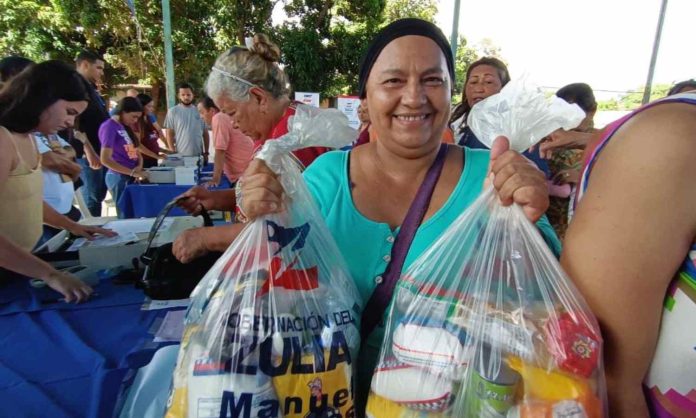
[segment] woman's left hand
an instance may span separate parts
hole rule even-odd
[[[549,193],[545,175],[530,161],[517,152],[510,150],[508,138],[499,137],[494,141],[491,151],[491,159],[489,169],[492,176],[492,183],[497,192],[501,202],[505,207],[514,203],[519,204],[530,221],[535,222],[545,213],[549,205]]]
[[[174,241],[172,251],[174,256],[182,263],[188,263],[208,253],[209,251],[206,245],[204,236],[205,232],[205,227],[203,228],[194,228],[183,231]]]
[[[66,228],[69,232],[76,236],[87,238],[89,240],[93,240],[99,235],[108,237],[112,237],[117,235],[117,233],[111,230],[102,228],[101,227],[84,225],[77,223],[75,223],[67,228]]]

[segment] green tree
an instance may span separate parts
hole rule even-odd
[[[176,81],[189,81],[197,87],[201,87],[216,56],[232,45],[243,44],[244,38],[259,32],[266,33],[281,46],[281,59],[295,90],[318,91],[325,97],[356,92],[360,60],[369,42],[379,28],[398,18],[413,16],[433,21],[437,11],[437,0],[171,0],[172,28]],[[3,12],[0,18],[0,54],[16,53],[38,60],[53,58],[72,60],[80,49],[89,48],[104,54],[108,63],[106,83],[112,86],[126,81],[153,84],[153,96],[158,96],[164,80],[164,58],[161,1],[152,0],[0,0]],[[273,8],[283,6],[288,19],[276,28],[270,24]],[[460,56],[467,58],[458,64],[458,73],[471,61],[471,51],[460,48]]]
[[[641,86],[628,93],[621,96],[620,97],[598,102],[598,110],[619,110],[623,111],[634,110],[642,106],[643,92],[645,87]],[[665,97],[672,85],[668,84],[660,83],[652,86],[650,98],[650,101],[652,101]]]
[[[385,5],[384,0],[290,0],[284,8],[289,19],[276,29],[275,39],[281,47],[285,69],[295,90],[320,92],[322,97],[333,97],[340,94],[354,93],[357,89],[357,78],[360,59],[369,41],[381,24],[383,10]]]
[[[613,111],[620,110],[619,106],[619,102],[614,98],[607,100],[598,102],[598,110],[603,111]]]
[[[476,48],[479,53],[480,57],[494,57],[502,60],[501,48],[499,46],[495,45],[491,38],[484,38],[477,44]]]
[[[153,0],[133,0],[134,11],[129,6],[128,0],[0,0],[3,13],[0,19],[0,54],[19,54],[38,60],[53,58],[72,60],[80,49],[89,48],[104,54],[108,64],[106,82],[111,85],[123,82],[149,83],[154,87],[153,96],[157,96],[164,79],[164,58],[161,2]],[[271,13],[278,0],[171,0],[173,42],[176,79],[191,81],[196,87],[201,87],[216,56],[231,45],[243,43],[244,37],[257,32],[268,32],[271,27]]]
[[[466,39],[463,35],[459,35],[457,46],[457,53],[455,59],[455,75],[456,79],[455,88],[455,93],[452,99],[453,103],[458,103],[461,101],[462,93],[466,76],[466,71],[471,64],[479,58],[478,52],[474,49],[469,47]]]
[[[384,14],[384,19],[386,23],[403,18],[414,17],[433,22],[438,10],[437,0],[388,0],[386,6]]]
[[[645,86],[641,86],[632,92],[621,97],[618,102],[619,104],[619,110],[632,110],[636,109],[642,105],[642,102]],[[652,101],[666,96],[671,86],[670,84],[654,84],[651,90],[650,101]]]
[[[58,59],[71,59],[82,44],[86,41],[82,27],[69,20],[56,5],[47,0],[26,1],[8,0],[0,0],[0,9],[2,13],[0,17],[0,52],[1,56],[10,55],[20,55],[38,61],[51,58]]]

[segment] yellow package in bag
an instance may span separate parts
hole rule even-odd
[[[322,360],[322,353],[298,355],[294,357],[289,373],[273,377],[272,382],[281,407],[284,418],[351,418],[355,416],[352,390],[352,369],[348,357],[331,350],[324,350]]]

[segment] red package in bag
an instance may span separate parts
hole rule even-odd
[[[591,328],[580,322],[569,312],[564,312],[557,318],[549,320],[544,328],[545,337],[550,355],[554,358],[558,367],[562,370],[587,378],[598,368],[601,340]]]

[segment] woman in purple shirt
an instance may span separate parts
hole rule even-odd
[[[147,173],[142,170],[143,160],[138,149],[140,142],[129,126],[137,122],[142,115],[144,109],[137,98],[126,97],[118,102],[114,115],[100,126],[99,137],[102,147],[100,157],[103,165],[107,167],[106,184],[115,204],[117,202],[126,186],[135,179],[147,179]],[[123,217],[116,204],[118,218]]]

